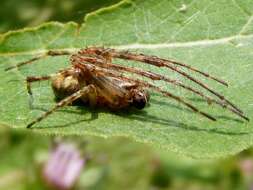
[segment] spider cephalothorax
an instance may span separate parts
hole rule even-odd
[[[27,125],[29,127],[45,118],[59,108],[69,104],[78,99],[88,103],[92,106],[102,106],[111,108],[115,110],[133,106],[139,109],[143,109],[149,101],[149,95],[148,90],[152,90],[183,104],[195,112],[211,120],[216,120],[213,116],[200,110],[190,103],[185,100],[181,97],[175,95],[168,91],[164,90],[150,82],[129,76],[126,74],[135,74],[153,80],[161,80],[189,91],[202,98],[210,104],[213,103],[226,109],[246,120],[249,120],[237,106],[222,95],[210,87],[181,69],[181,67],[188,69],[189,71],[196,72],[203,76],[213,80],[228,87],[227,83],[219,79],[188,65],[174,61],[160,58],[159,57],[133,53],[125,51],[118,51],[114,49],[97,47],[91,47],[83,49],[76,53],[72,53],[67,51],[49,51],[44,54],[22,63],[17,64],[16,66],[7,68],[7,70],[27,64],[29,64],[43,57],[48,56],[71,55],[70,59],[71,67],[54,74],[46,76],[33,76],[27,77],[27,86],[29,94],[31,95],[31,83],[36,81],[51,80],[53,90],[56,97],[61,100],[50,110]],[[154,72],[112,63],[113,58],[130,60],[163,68],[169,69],[192,81],[213,95],[214,97],[210,96],[195,88],[187,85],[182,82]]]

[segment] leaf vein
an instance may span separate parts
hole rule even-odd
[[[253,34],[249,34],[251,35],[236,35],[234,36],[217,39],[210,40],[210,39],[199,40],[195,41],[181,42],[168,43],[152,44],[146,44],[136,43],[124,45],[114,45],[108,46],[111,48],[120,49],[124,50],[125,49],[151,49],[172,48],[177,48],[194,47],[198,46],[203,47],[208,47],[210,46],[224,44],[229,43],[233,40],[237,40],[244,39],[253,38]],[[15,52],[8,52],[0,53],[0,57],[12,56],[23,55],[34,55],[43,54],[47,52],[48,51],[50,51],[46,49],[42,49],[38,50],[31,51]],[[50,50],[61,51],[68,51],[71,53],[73,53],[79,50],[81,48],[63,48],[61,49],[50,49]]]

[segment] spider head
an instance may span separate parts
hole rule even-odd
[[[138,109],[143,109],[146,105],[149,100],[149,95],[146,91],[135,89],[131,91],[133,92],[133,98],[132,105]]]

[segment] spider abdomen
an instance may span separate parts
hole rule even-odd
[[[77,78],[72,75],[66,76],[64,75],[66,74],[58,73],[52,77],[51,81],[51,85],[56,98],[60,100],[78,91],[81,87],[79,82]]]

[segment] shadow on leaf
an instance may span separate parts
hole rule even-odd
[[[168,127],[180,128],[185,130],[194,131],[213,133],[217,134],[230,135],[241,135],[250,134],[247,132],[236,132],[222,131],[222,129],[214,128],[200,128],[193,125],[189,125],[185,123],[176,121],[171,119],[167,119],[161,118],[148,114],[146,110],[138,110],[134,108],[130,108],[122,110],[116,112],[105,108],[92,108],[79,102],[77,102],[73,105],[79,110],[59,110],[56,112],[72,113],[82,115],[89,113],[92,115],[89,119],[83,119],[72,122],[44,127],[33,127],[38,129],[59,128],[69,127],[72,125],[80,124],[83,122],[90,122],[94,120],[99,119],[99,113],[109,113],[121,117],[125,119],[134,120],[140,121],[146,123],[162,125]],[[157,104],[168,106],[179,110],[185,112],[189,112],[195,115],[195,113],[188,109],[184,108],[171,104],[167,102],[161,102],[157,100],[153,101],[152,99],[152,103]],[[226,116],[215,116],[219,119],[222,119],[228,121],[232,121],[242,123],[244,123],[238,119],[236,119]],[[45,109],[41,108],[35,108],[41,110],[46,111]]]

